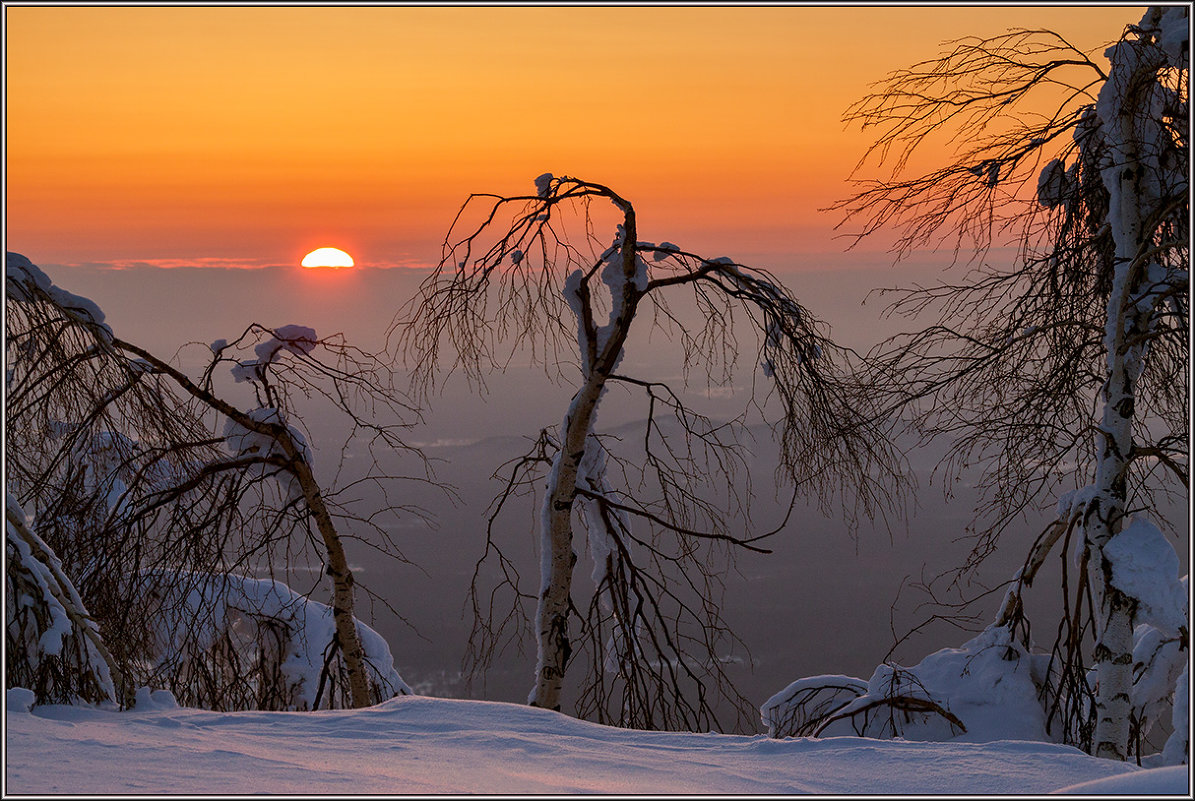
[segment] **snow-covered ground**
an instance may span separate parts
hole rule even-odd
[[[1187,766],[1147,770],[1088,756],[1070,747],[1021,741],[986,743],[929,743],[844,737],[776,740],[758,736],[628,731],[584,722],[554,712],[514,704],[404,696],[368,709],[351,711],[219,713],[176,707],[167,694],[146,695],[138,707],[126,713],[60,705],[29,708],[10,692],[6,718],[6,795],[53,793],[86,794],[386,794],[447,793],[544,794],[566,793],[741,794],[1042,794],[1066,790],[1083,794],[1188,794]]]

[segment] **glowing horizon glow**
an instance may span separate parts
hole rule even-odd
[[[307,254],[301,261],[301,266],[308,269],[327,268],[340,269],[354,267],[354,262],[351,256],[343,250],[331,247],[321,247]]]
[[[77,263],[135,259],[221,257],[270,261],[297,246],[339,240],[367,250],[371,264],[390,255],[435,264],[453,215],[472,192],[529,193],[535,176],[548,172],[602,182],[635,204],[644,239],[675,241],[696,252],[721,251],[757,266],[843,250],[837,213],[822,211],[855,191],[848,179],[873,134],[842,123],[842,113],[887,74],[941,54],[944,42],[962,37],[996,35],[1010,27],[1055,30],[1101,63],[1103,48],[1145,13],[1144,6],[842,6],[292,6],[6,6],[6,229],[8,240],[38,262]],[[612,135],[605,122],[625,114],[629,88],[649,122],[630,135]],[[516,56],[567,35],[570,54],[547,71],[535,60]],[[943,152],[928,148],[909,170],[919,169]],[[855,249],[887,250],[878,238]]]

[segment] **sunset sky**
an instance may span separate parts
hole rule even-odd
[[[1086,50],[1110,40],[1142,15],[1140,7],[683,7],[355,7],[58,8],[5,7],[7,76],[6,246],[44,264],[89,263],[242,266],[293,264],[317,245],[341,246],[363,266],[424,265],[432,261],[456,209],[469,192],[530,192],[533,177],[548,171],[606,183],[637,204],[643,237],[685,242],[746,258],[841,251],[845,244],[830,237],[835,217],[816,211],[847,193],[845,180],[868,142],[860,132],[843,130],[841,113],[887,72],[936,55],[941,41],[969,34],[991,35],[1012,27],[1050,27]]]

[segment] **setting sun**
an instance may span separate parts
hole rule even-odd
[[[330,247],[323,247],[310,252],[302,259],[301,266],[305,268],[348,268],[354,266],[354,262],[350,255],[342,250]]]

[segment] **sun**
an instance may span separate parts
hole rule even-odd
[[[343,250],[331,247],[321,247],[307,254],[301,261],[301,266],[305,268],[330,268],[337,269],[354,267],[354,262],[351,256]]]

